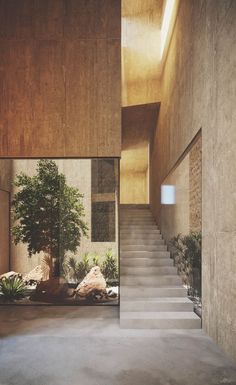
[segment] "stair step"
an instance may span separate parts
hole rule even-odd
[[[177,271],[176,267],[172,266],[163,266],[155,267],[151,266],[147,267],[141,267],[135,266],[131,267],[123,266],[123,264],[122,263],[121,270],[121,275],[132,275],[137,276],[142,275],[146,276],[155,275],[159,276],[160,274],[163,275],[172,275],[176,274],[177,276]]]
[[[120,305],[120,311],[129,311],[127,312],[136,311],[141,312],[145,311],[150,312],[165,311],[174,312],[172,311],[183,312],[189,312],[193,311],[193,303],[187,298],[179,297],[168,298],[162,298],[145,298],[147,299],[139,298],[131,300],[123,300]]]
[[[132,240],[136,241],[138,240],[142,241],[149,240],[155,240],[162,239],[162,236],[159,231],[153,232],[148,232],[144,233],[140,232],[130,233],[131,232],[120,231],[120,238],[122,243],[124,239],[124,241],[127,240]]]
[[[120,224],[120,229],[123,230],[143,230],[141,231],[150,230],[158,230],[157,226],[154,224],[129,224],[131,225],[125,224]]]
[[[160,238],[161,239],[155,239],[150,241],[148,240],[142,241],[138,239],[136,241],[132,240],[130,240],[122,241],[121,244],[122,247],[134,247],[134,246],[142,248],[143,247],[153,247],[161,245],[165,245],[165,244],[164,240]],[[142,250],[141,248],[140,250]]]
[[[121,251],[120,254],[121,258],[162,258],[167,257],[165,258],[170,258],[170,252],[169,252],[165,250],[151,251],[131,251],[123,250],[125,251]]]
[[[124,267],[144,267],[167,266],[173,266],[173,260],[167,257],[153,258],[143,258],[141,257],[137,258],[133,257],[131,258],[121,258],[121,269]]]
[[[146,252],[151,251],[149,252],[162,251],[167,251],[167,245],[164,244],[164,241],[160,241],[160,243],[155,245],[124,245],[122,244],[120,248],[121,251],[131,251],[142,252],[142,251]]]
[[[137,244],[142,245],[148,244],[146,245],[151,245],[158,244],[159,241],[164,239],[162,237],[160,234],[156,234],[155,237],[151,238],[139,237],[131,237],[129,236],[125,237],[122,235],[121,239],[120,237],[121,245]]]
[[[121,250],[120,254],[121,256],[121,258],[170,258],[170,253],[166,250],[145,251],[135,251],[125,250]]]
[[[180,285],[176,286],[169,286],[151,287],[143,286],[145,287],[137,286],[129,286],[121,285],[120,290],[120,292],[121,300],[130,298],[131,299],[143,297],[143,298],[158,297],[187,297],[187,291],[184,287]]]
[[[145,287],[147,284],[149,287],[164,286],[181,285],[181,278],[176,274],[172,275],[168,274],[170,275],[156,275],[142,276],[136,275],[138,276],[130,275],[123,275],[120,277],[120,281],[121,285],[131,286],[135,286],[139,285]]]
[[[120,312],[120,328],[145,329],[197,329],[201,328],[201,321],[199,317],[193,312]]]
[[[156,224],[155,218],[154,220],[153,216],[144,214],[142,215],[132,215],[128,216],[120,215],[120,220],[123,221],[134,221],[139,220],[137,221],[147,220],[151,220],[155,222]]]
[[[152,237],[158,235],[156,234],[160,234],[160,230],[156,229],[152,230],[145,227],[142,229],[136,229],[124,228],[120,228],[120,233],[126,235],[130,237],[131,236],[141,236],[146,238],[146,234],[148,237],[148,235]]]
[[[133,218],[133,217],[129,219],[125,218],[120,218],[120,223],[123,225],[127,224],[128,225],[132,225],[141,224],[141,225],[146,223],[154,225],[156,225],[156,223],[154,219],[152,218],[147,218],[149,217],[143,218]]]

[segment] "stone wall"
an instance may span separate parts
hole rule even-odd
[[[151,205],[153,213],[159,223],[161,218],[160,191],[161,184],[201,127],[202,130],[202,221],[203,243],[202,258],[203,328],[211,336],[232,356],[236,359],[236,309],[235,305],[236,285],[236,186],[236,175],[235,171],[236,157],[235,145],[236,141],[236,92],[236,53],[235,36],[236,2],[227,0],[181,0],[162,78],[162,97],[157,129],[151,156]]]
[[[189,230],[193,232],[200,232],[202,224],[202,207],[201,209],[202,201],[202,185],[201,181],[202,177],[202,143],[201,136],[200,134],[195,144],[194,144],[189,153],[189,197],[190,195],[189,204],[189,222],[190,226]]]
[[[189,182],[190,172],[189,174],[190,157],[188,153],[185,157],[177,166],[167,177],[163,182],[164,185],[171,185],[175,186],[176,196],[176,203],[173,205],[162,205],[161,214],[161,224],[162,234],[165,240],[168,241],[173,237],[179,234],[188,234],[190,229],[190,199]]]

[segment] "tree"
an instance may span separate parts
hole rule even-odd
[[[23,173],[17,174],[14,184],[19,190],[14,196],[12,203],[13,218],[15,223],[12,230],[15,245],[21,242],[28,244],[28,248],[29,256],[42,251],[49,255],[50,279],[54,276],[58,276],[67,250],[75,253],[80,243],[82,235],[87,235],[88,226],[83,220],[84,214],[84,207],[82,201],[83,196],[78,189],[67,185],[65,175],[58,172],[58,167],[54,161],[50,160],[40,160],[37,165],[36,175],[31,177]]]

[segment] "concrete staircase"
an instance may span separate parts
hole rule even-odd
[[[187,291],[182,285],[176,269],[173,265],[173,260],[170,259],[170,255],[153,218],[150,209],[148,205],[121,205],[120,226],[120,253],[121,257],[120,262],[121,275],[120,300],[120,328],[161,329],[196,329],[201,327],[201,323],[200,319],[193,311],[193,304],[187,297]]]

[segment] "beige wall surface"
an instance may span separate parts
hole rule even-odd
[[[3,191],[0,188],[0,275],[7,272],[9,269],[9,243],[10,239],[9,234],[10,229],[9,228],[9,192]]]
[[[235,147],[236,143],[236,92],[236,52],[235,35],[236,1],[211,0],[201,1],[181,0],[178,14],[162,79],[162,100],[156,136],[151,157],[151,203],[153,212],[160,223],[160,185],[200,128],[202,128],[202,220],[203,242],[202,258],[203,282],[203,328],[236,359],[236,239],[236,175],[235,171],[236,157]]]
[[[9,209],[10,211],[9,203],[11,187],[12,160],[0,159],[0,274],[5,273],[9,268]]]
[[[0,159],[0,189],[3,190],[10,192],[11,191],[11,187],[12,179],[11,181],[12,165],[12,160],[4,159]]]
[[[118,257],[118,216],[116,212],[116,242],[91,242],[91,160],[85,160],[71,159],[65,160],[61,159],[55,161],[58,166],[60,172],[65,173],[67,184],[78,188],[82,194],[84,194],[83,202],[85,210],[85,220],[89,227],[88,238],[84,237],[81,238],[81,244],[75,255],[68,253],[68,256],[72,255],[79,259],[87,252],[91,254],[97,254],[104,257],[106,251],[110,248],[113,250],[115,256]],[[21,243],[16,246],[12,244],[11,261],[11,269],[24,273],[28,272],[41,263],[43,253],[36,254],[29,258],[27,250],[27,245]],[[13,178],[20,172],[24,172],[28,175],[32,176],[36,173],[37,160],[14,160],[13,165]],[[13,194],[17,190],[13,189]],[[116,191],[116,201],[117,199],[117,193]]]
[[[176,203],[173,205],[162,205],[161,212],[161,226],[162,234],[165,240],[168,241],[173,237],[181,233],[185,235],[189,233],[190,227],[189,219],[190,207],[189,178],[189,153],[172,173],[171,172],[163,182],[164,185],[171,185],[175,186],[176,194]]]
[[[23,0],[17,1],[1,0],[0,6],[0,157],[92,157],[101,156],[119,157],[121,148],[121,40],[121,10],[120,0],[42,0]]]
[[[121,173],[120,178],[120,203],[123,204],[143,204],[148,203],[147,179],[147,173],[145,172],[132,172],[128,173]]]

